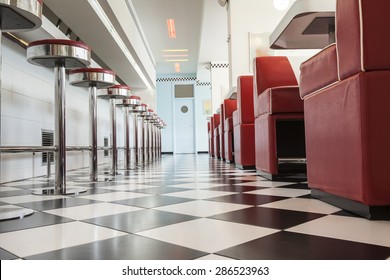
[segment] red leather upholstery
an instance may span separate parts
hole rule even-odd
[[[255,117],[259,116],[257,98],[261,93],[270,88],[278,87],[286,85],[288,86],[297,85],[296,79],[290,64],[287,58],[288,57],[275,56],[271,57],[258,57],[254,59],[254,75],[255,79],[254,81],[255,85],[253,99],[254,97],[254,111]]]
[[[233,154],[234,150],[233,143],[233,113],[237,108],[237,100],[229,99],[225,99],[224,102],[224,140],[225,148],[224,146],[225,151],[224,158],[227,162],[232,163],[234,162],[234,158]]]
[[[308,175],[308,183],[312,189],[344,199],[344,200],[332,200],[337,206],[354,211],[351,207],[351,203],[356,203],[368,211],[358,212],[364,216],[372,218],[372,207],[385,206],[390,207],[390,164],[388,160],[390,156],[390,111],[389,107],[390,97],[390,40],[383,33],[384,26],[389,26],[390,20],[388,13],[390,9],[390,1],[382,0],[375,1],[361,0],[338,0],[336,12],[337,25],[336,25],[338,60],[338,68],[341,81],[320,89],[316,94],[304,96]],[[390,218],[390,211],[388,210],[386,218]],[[303,81],[307,81],[307,77],[303,74]],[[353,202],[344,203],[346,199]]]
[[[255,89],[253,98],[256,105],[255,136],[256,170],[269,179],[275,179],[275,177],[297,172],[301,169],[304,171],[305,167],[297,167],[291,164],[282,170],[280,163],[281,159],[288,158],[305,158],[305,146],[303,118],[303,102],[299,95],[299,90],[295,76],[287,57],[258,57],[254,59],[255,79]]]
[[[234,137],[234,155],[236,166],[240,168],[253,168],[255,164],[254,147],[254,122],[253,99],[253,76],[239,76],[237,82],[237,110],[233,111]]]
[[[220,154],[219,132],[218,128],[220,124],[220,114],[214,114],[214,119],[213,117],[214,125],[214,133],[213,137],[214,149],[215,157],[220,158],[221,155]]]
[[[215,156],[214,145],[214,118],[212,115],[210,119],[210,123],[209,140],[209,152],[211,157],[213,157]]]
[[[301,64],[300,69],[301,73],[300,78],[300,95],[302,98],[320,89],[333,83],[338,81],[337,60],[336,44],[332,44],[308,60]]]
[[[220,150],[220,158],[224,160],[225,158],[225,149],[224,132],[224,125],[225,115],[224,104],[221,104],[220,107],[220,112],[221,116],[219,128],[219,138],[220,144],[219,142]]]

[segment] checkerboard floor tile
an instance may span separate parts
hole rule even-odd
[[[67,187],[87,187],[87,192],[76,195],[62,196],[39,196],[31,194],[31,190],[53,186],[53,179],[35,178],[22,181],[0,184],[0,211],[10,205],[35,210],[34,214],[23,218],[0,222],[0,259],[60,259],[133,260],[154,259],[158,260],[185,259],[211,260],[253,259],[388,259],[390,255],[390,221],[369,221],[318,200],[312,199],[306,182],[272,182],[256,175],[255,170],[239,170],[234,166],[200,153],[200,155],[168,155],[149,166],[123,172],[110,181],[92,183],[84,181],[89,178],[87,168],[67,173]],[[110,166],[99,166],[101,177],[110,177],[103,174]]]

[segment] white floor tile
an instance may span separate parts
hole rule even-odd
[[[341,210],[341,209],[316,199],[304,198],[290,198],[292,199],[287,199],[266,204],[260,205],[259,207],[273,208],[280,209],[299,211],[314,213],[325,214],[329,214],[337,212]]]
[[[213,254],[209,254],[209,255],[196,259],[197,260],[235,260],[230,258],[229,258]]]
[[[45,211],[47,213],[59,216],[65,217],[76,220],[81,220],[99,217],[117,214],[135,211],[143,209],[141,208],[135,207],[116,204],[110,203],[97,203],[95,204],[86,205],[80,206],[72,207],[57,209]]]
[[[194,199],[207,199],[222,196],[228,195],[235,194],[234,192],[213,191],[201,190],[190,190],[188,191],[177,192],[173,193],[165,194],[164,195],[170,196],[187,198]]]
[[[6,186],[12,187],[23,186],[31,184],[33,188],[33,185],[38,184],[42,184],[42,182],[40,181],[34,181],[28,180],[30,181],[25,180],[27,181],[18,181],[16,182],[4,183],[5,187]]]
[[[197,220],[190,221],[168,226],[159,228],[137,233],[137,234],[186,247],[206,252],[213,253],[239,244],[277,232],[278,230],[228,222],[202,218]]]
[[[49,200],[60,199],[65,198],[65,196],[59,195],[52,196],[47,195],[49,196],[41,195],[43,196],[37,195],[22,195],[24,196],[19,196],[7,197],[1,198],[0,196],[0,201],[12,204],[16,204],[32,202]]]
[[[22,189],[18,188],[5,186],[0,186],[0,192],[11,191],[18,191],[19,189],[19,191]]]
[[[310,194],[311,191],[309,190],[296,189],[280,188],[269,188],[267,189],[245,192],[250,194],[267,195],[275,196],[290,197],[294,197],[301,196],[305,195]]]
[[[164,211],[177,213],[184,214],[201,217],[206,217],[210,216],[224,213],[243,209],[248,208],[253,206],[236,204],[207,201],[198,200],[194,201],[165,206],[159,207],[153,209]]]
[[[120,185],[110,186],[100,187],[103,189],[113,190],[120,191],[130,191],[134,190],[152,188],[156,188],[157,186],[148,185],[136,184],[128,184],[124,185]]]
[[[295,183],[287,182],[278,182],[270,181],[266,180],[268,181],[255,181],[243,183],[236,184],[234,185],[248,186],[265,187],[277,187],[289,185],[293,184]]]
[[[150,195],[137,193],[127,192],[114,192],[112,193],[106,193],[100,194],[88,195],[78,196],[78,198],[95,200],[100,201],[109,202],[119,200],[142,197],[148,196]]]
[[[195,181],[190,183],[181,184],[173,185],[176,187],[191,189],[201,189],[217,187],[227,185],[225,184],[216,183],[204,182],[199,182]]]
[[[235,177],[234,178],[235,180],[252,181],[266,181],[268,180],[264,178],[256,175],[247,175],[249,176]]]
[[[68,247],[111,238],[127,234],[125,233],[109,229],[80,222],[71,222],[62,224],[23,230],[0,234],[0,247],[20,257],[25,257],[37,254]]]
[[[340,239],[377,245],[390,247],[390,221],[372,221],[362,218],[329,215],[325,217],[308,222],[289,229],[286,231],[309,234]]]

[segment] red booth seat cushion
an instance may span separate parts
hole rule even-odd
[[[220,115],[218,114],[214,114],[214,118],[213,119],[214,123],[214,127],[213,127],[214,129],[218,127],[220,123]]]
[[[389,15],[390,7],[390,1],[386,0],[344,0],[337,1],[336,12],[336,24],[337,28],[336,37],[340,78],[344,79],[361,71],[386,70],[390,70],[390,41],[387,28],[390,26],[390,19]]]
[[[233,126],[239,125],[240,123],[239,118],[239,114],[238,110],[237,110],[233,112]]]
[[[265,114],[288,113],[303,113],[304,109],[303,101],[299,95],[299,90],[298,86],[293,86],[291,87],[278,87],[267,90],[258,96],[257,106],[258,108],[258,116]]]
[[[337,58],[336,44],[332,44],[327,47],[317,54],[301,64],[300,69],[301,72],[300,77],[300,95],[303,99],[307,94],[308,95],[322,88],[338,81]]]
[[[230,117],[230,118],[225,119],[224,131],[226,132],[227,131],[233,131],[234,128],[233,123],[233,118]]]

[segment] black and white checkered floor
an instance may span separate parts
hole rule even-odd
[[[331,205],[310,198],[310,191],[305,183],[270,182],[257,176],[254,171],[241,171],[225,163],[204,155],[165,155],[160,162],[117,176],[113,182],[92,183],[77,183],[73,181],[87,178],[88,170],[73,171],[67,174],[68,185],[88,187],[88,192],[75,196],[39,196],[31,194],[31,189],[46,187],[45,178],[15,182],[0,185],[0,209],[10,204],[36,210],[33,215],[20,219],[0,222],[0,259],[74,259],[106,260],[113,259],[217,259],[284,259],[388,259],[390,255],[390,221],[371,221],[357,217]]]

